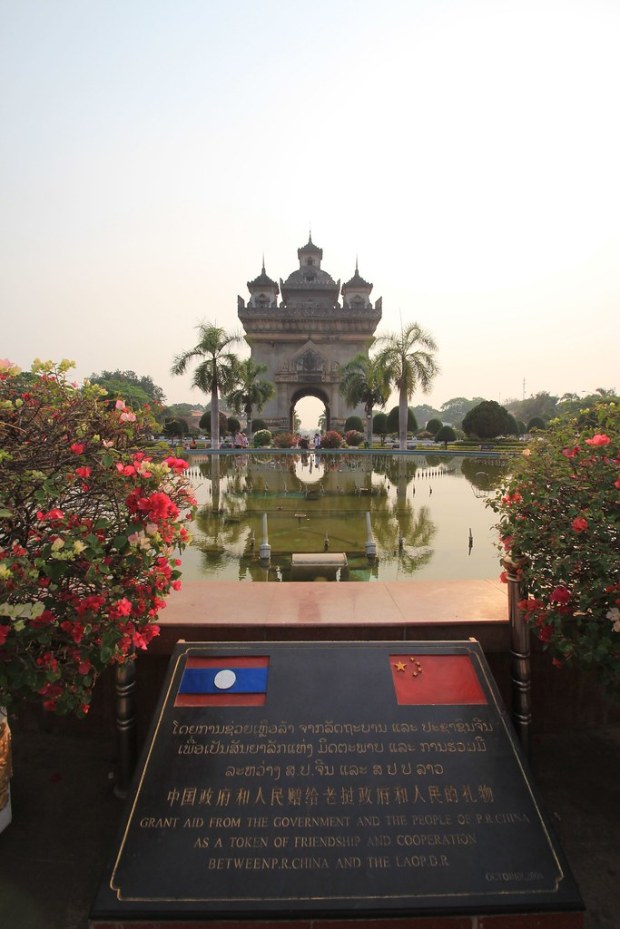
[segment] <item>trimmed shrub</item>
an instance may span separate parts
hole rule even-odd
[[[511,428],[510,415],[506,409],[495,401],[483,401],[468,412],[462,422],[463,429],[468,436],[476,436],[481,439],[489,439],[508,434]]]
[[[364,425],[362,419],[356,415],[352,415],[347,418],[345,422],[345,437],[347,432],[353,431],[360,432],[364,433]]]
[[[357,430],[351,430],[346,432],[344,437],[347,445],[353,447],[358,447],[364,443],[365,438],[363,433]]]
[[[290,448],[294,446],[294,437],[292,433],[288,432],[279,432],[273,436],[273,439],[272,443],[275,448]]]
[[[373,433],[381,437],[381,445],[384,445],[386,436],[389,432],[387,414],[383,412],[378,412],[373,418]]]
[[[254,433],[252,442],[253,448],[268,447],[272,444],[272,433],[266,429],[262,429]]]
[[[527,432],[530,432],[534,430],[545,430],[547,427],[545,421],[540,417],[534,417],[528,421],[527,426]]]
[[[398,437],[399,429],[399,407],[397,406],[391,409],[387,415],[388,431],[389,433],[393,433]],[[418,429],[418,423],[412,409],[408,407],[407,426],[407,433],[415,433]]]
[[[176,420],[170,420],[165,423],[163,428],[163,432],[167,437],[172,438],[185,435],[188,433],[188,427],[186,422],[181,419]]]
[[[204,430],[209,435],[211,435],[211,412],[207,411],[201,416],[199,423],[200,428]],[[225,435],[227,430],[227,417],[223,412],[219,412],[220,436]]]
[[[434,442],[442,442],[446,445],[456,440],[456,433],[452,426],[447,425],[443,425],[437,432],[434,437]]]
[[[241,424],[238,418],[232,416],[227,418],[226,430],[230,435],[235,435],[239,432],[241,428]]]

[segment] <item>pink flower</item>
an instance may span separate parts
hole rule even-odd
[[[590,439],[586,439],[586,444],[597,447],[606,445],[610,444],[610,439],[607,435],[603,434],[596,434]]]
[[[586,519],[582,517],[578,517],[573,520],[571,525],[573,530],[577,533],[588,531],[589,525]]]
[[[131,412],[123,412],[120,416],[120,422],[136,422],[136,415]]]
[[[125,402],[121,399],[117,399],[115,405],[115,409],[118,410],[125,410],[126,408]]]

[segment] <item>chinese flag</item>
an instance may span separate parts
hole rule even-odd
[[[397,705],[481,705],[488,703],[469,655],[426,655],[396,654],[389,658]]]
[[[266,700],[269,657],[245,656],[226,657],[188,657],[184,669],[176,700],[174,706],[265,706]]]

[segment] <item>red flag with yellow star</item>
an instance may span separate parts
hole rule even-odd
[[[390,656],[390,667],[398,705],[482,705],[488,702],[469,655],[426,655],[398,654]]]

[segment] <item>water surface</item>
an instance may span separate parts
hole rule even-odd
[[[266,582],[295,580],[380,581],[447,579],[455,580],[497,578],[499,571],[495,514],[484,503],[501,479],[504,467],[498,461],[436,454],[276,453],[194,455],[190,460],[190,473],[200,506],[193,529],[194,545],[183,554],[183,574],[188,579],[236,580]],[[291,554],[326,552],[347,554],[348,569],[314,569],[292,575]],[[270,565],[261,562],[259,555],[265,517],[271,554]],[[369,513],[371,536],[378,557],[370,561],[367,555]]]

